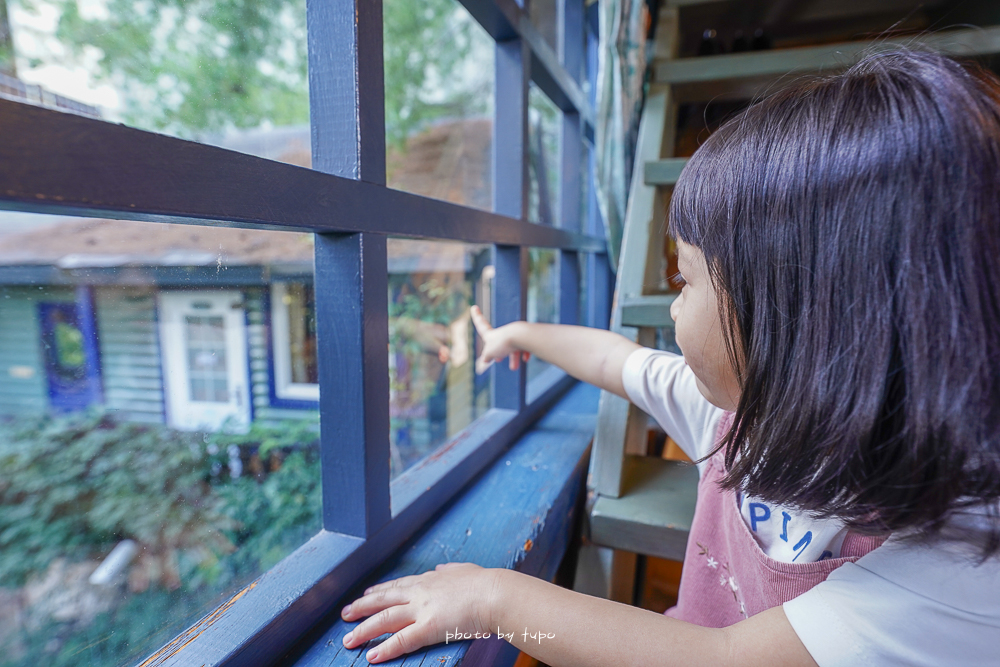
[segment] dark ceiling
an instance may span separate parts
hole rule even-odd
[[[1000,24],[1000,3],[995,0],[933,0],[922,2],[910,0],[722,0],[718,1],[676,0],[673,4],[680,5],[681,34],[680,57],[697,55],[705,30],[715,30],[719,48],[724,52],[730,52],[740,32],[750,39],[755,31],[763,30],[775,47],[781,47],[860,39],[974,25],[978,26]]]

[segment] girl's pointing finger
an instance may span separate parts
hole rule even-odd
[[[471,311],[470,311],[473,323],[478,333],[482,335],[492,330],[493,328],[483,315],[479,306],[472,306]]]

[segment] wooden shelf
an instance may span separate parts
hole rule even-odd
[[[642,456],[627,456],[625,462],[623,485],[624,493],[619,499],[599,495],[590,513],[590,539],[596,544],[672,560],[683,560],[694,511],[698,480],[698,471],[693,464]]]
[[[673,322],[669,311],[672,303],[676,298],[677,294],[667,294],[633,297],[623,300],[621,305],[622,311],[622,326],[645,327],[673,327]]]
[[[683,168],[687,163],[687,158],[671,158],[654,161],[646,162],[644,168],[644,181],[646,185],[655,185],[659,186],[674,185],[677,181]]]

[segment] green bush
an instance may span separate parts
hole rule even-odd
[[[8,589],[23,586],[33,574],[43,574],[58,557],[71,562],[102,559],[119,540],[133,539],[141,548],[129,571],[129,593],[117,607],[85,622],[52,620],[18,634],[14,651],[4,652],[0,665],[68,664],[114,665],[157,647],[244,584],[275,564],[321,528],[321,505],[316,420],[269,425],[254,424],[246,434],[210,434],[177,432],[160,425],[123,424],[107,414],[92,413],[53,418],[18,419],[0,424],[0,586]],[[234,478],[229,466],[237,455],[244,474]]]
[[[199,435],[175,433],[161,427],[116,422],[103,413],[58,418],[20,420],[5,425],[0,434],[0,578],[7,586],[23,584],[31,573],[44,571],[56,557],[78,560],[102,556],[121,539],[132,538],[146,551],[160,555],[179,549],[207,549],[219,555],[233,548],[225,533],[236,526],[227,516],[218,496],[210,492]]]

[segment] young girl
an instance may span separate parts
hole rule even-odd
[[[671,201],[670,220],[685,286],[671,309],[682,357],[646,349],[608,331],[519,322],[494,329],[474,310],[474,321],[484,340],[483,364],[509,356],[512,367],[532,353],[578,377],[631,400],[652,415],[701,467],[701,481],[677,607],[661,615],[566,590],[515,572],[457,563],[375,586],[341,612],[346,621],[364,620],[344,640],[349,649],[387,632],[396,633],[366,655],[377,663],[445,639],[445,631],[481,632],[517,626],[555,636],[540,644],[513,636],[516,646],[549,665],[939,665],[1000,663],[1000,270],[1000,80],[932,53],[897,52],[870,56],[847,72],[775,94],[713,133],[685,168]]]

